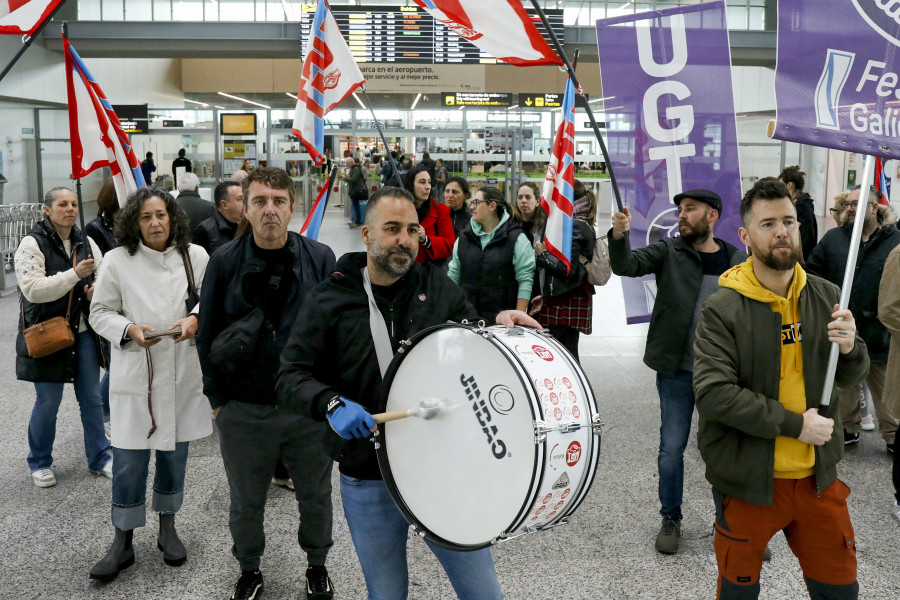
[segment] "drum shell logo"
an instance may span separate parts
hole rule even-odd
[[[501,460],[508,455],[506,443],[499,437],[499,427],[493,423],[493,415],[486,401],[481,396],[480,390],[474,376],[468,376],[461,374],[459,379],[472,406],[472,409],[481,428],[486,437],[489,448],[494,458]],[[512,394],[503,386],[494,386],[489,395],[489,400],[494,404],[493,396],[497,396],[498,404],[503,408],[508,407],[507,412],[512,409],[514,402]],[[506,389],[506,395],[503,394],[502,389]],[[501,414],[507,414],[500,411],[495,408]]]
[[[896,45],[900,46],[900,0],[851,0],[852,4],[867,23],[884,38]]]

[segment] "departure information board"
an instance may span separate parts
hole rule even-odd
[[[434,19],[426,10],[416,6],[331,6],[332,13],[357,62],[364,63],[396,62],[401,63],[453,64],[505,64],[488,55]],[[560,43],[564,43],[563,9],[545,9],[545,13]],[[304,44],[308,37],[316,6],[304,6],[301,21]],[[526,8],[527,12],[541,33],[552,47],[545,28],[536,13]]]

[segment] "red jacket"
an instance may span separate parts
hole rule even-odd
[[[450,214],[450,208],[443,204],[430,199],[430,208],[420,223],[424,228],[430,244],[420,243],[416,261],[422,263],[444,259],[451,257],[456,238]]]

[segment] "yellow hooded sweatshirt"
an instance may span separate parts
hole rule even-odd
[[[786,298],[780,297],[762,286],[753,272],[753,257],[729,269],[719,279],[719,286],[732,289],[750,299],[769,304],[772,311],[781,314],[782,322],[781,372],[779,391],[779,400],[787,410],[800,414],[807,410],[803,369],[801,322],[798,303],[799,295],[806,283],[806,273],[799,265],[795,266],[794,275]],[[794,438],[778,436],[775,441],[774,478],[799,479],[814,475],[815,454],[813,445],[803,443]]]

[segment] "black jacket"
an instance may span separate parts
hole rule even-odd
[[[106,254],[117,246],[114,234],[114,224],[112,220],[104,216],[98,216],[87,224],[84,229],[84,234],[92,238],[95,243],[104,255]]]
[[[194,191],[181,191],[176,200],[177,204],[187,213],[189,220],[189,229],[192,233],[200,223],[213,215],[217,211],[213,203],[201,198],[198,192]]]
[[[76,370],[76,347],[72,346],[45,357],[36,359],[30,357],[24,339],[21,312],[18,318],[19,325],[16,341],[16,374],[18,379],[27,381],[61,383],[74,382]],[[62,240],[52,224],[45,218],[34,226],[29,235],[36,239],[45,261],[45,275],[50,276],[73,269],[72,256],[67,253]],[[45,303],[31,303],[22,296],[20,299],[24,309],[24,328],[54,317],[65,317],[68,304],[69,293],[54,301]],[[87,319],[90,304],[83,291],[88,279],[82,279],[75,285],[69,321],[73,334],[77,335],[82,315]],[[76,264],[87,258],[81,230],[74,226],[69,237],[73,242],[73,250],[76,254]]]
[[[493,324],[499,311],[515,308],[518,296],[519,283],[516,279],[514,263],[515,245],[522,232],[520,227],[511,218],[499,227],[486,247],[482,250],[482,241],[469,224],[457,241],[457,255],[459,262],[459,283],[485,323]]]
[[[656,274],[657,294],[652,311],[643,362],[652,369],[665,374],[673,374],[679,369],[686,344],[691,337],[689,331],[703,278],[703,266],[700,254],[680,237],[662,239],[646,247],[632,250],[628,233],[620,240],[614,239],[610,228],[607,238],[612,271],[618,276],[635,277]],[[730,267],[747,260],[747,254],[722,240],[714,239],[726,249]]]
[[[459,238],[462,233],[471,222],[471,208],[464,206],[460,209],[455,211],[451,209],[450,216],[456,238]]]
[[[192,243],[203,247],[211,257],[213,252],[233,239],[237,229],[237,224],[230,222],[216,209],[212,216],[202,221],[193,232],[191,238]]]
[[[849,308],[854,316],[860,336],[866,343],[872,364],[883,364],[887,362],[891,334],[878,319],[878,292],[885,261],[888,255],[900,242],[900,232],[893,226],[881,227],[872,233],[867,243],[861,245],[857,258],[857,265],[849,302]],[[847,224],[828,231],[812,252],[806,265],[806,271],[824,278],[841,287],[843,282],[853,225]]]
[[[286,246],[292,257],[292,270],[286,272],[291,286],[286,306],[278,323],[267,322],[259,339],[255,359],[246,365],[239,378],[226,378],[216,373],[208,359],[212,342],[221,331],[265,302],[266,281],[262,281],[266,263],[254,252],[252,232],[224,245],[211,257],[204,276],[197,334],[197,347],[204,378],[204,392],[214,409],[232,400],[262,404],[275,404],[274,385],[280,356],[305,297],[317,284],[326,279],[333,270],[335,262],[334,254],[328,246],[290,232]]]
[[[350,253],[341,258],[334,273],[311,293],[303,306],[282,356],[276,387],[279,404],[286,409],[298,411],[319,421],[325,420],[325,406],[334,395],[341,395],[360,404],[370,412],[377,412],[378,391],[382,381],[370,329],[368,299],[364,289],[361,271],[366,264],[366,253]],[[376,301],[394,335],[392,341],[395,351],[399,342],[427,328],[447,321],[476,320],[477,314],[459,287],[434,265],[415,263],[402,279],[393,302],[383,300],[375,293]],[[374,450],[369,440],[352,440],[346,447],[345,456],[354,458],[340,463],[340,471],[349,476],[365,479],[381,479]],[[340,438],[329,428],[330,445],[337,446]]]
[[[592,258],[596,241],[594,229],[587,223],[577,218],[573,220],[571,256],[571,265],[567,274],[565,265],[548,251],[536,257],[535,281],[539,287],[540,270],[544,271],[544,280],[540,295],[544,297],[559,297],[569,293],[581,287],[585,280],[587,273],[578,256],[584,256],[589,262]]]
[[[812,199],[808,194],[804,192],[798,198],[795,203],[800,231],[802,249],[804,260],[808,260],[810,254],[817,243],[818,239],[817,221],[815,216],[814,203]]]

